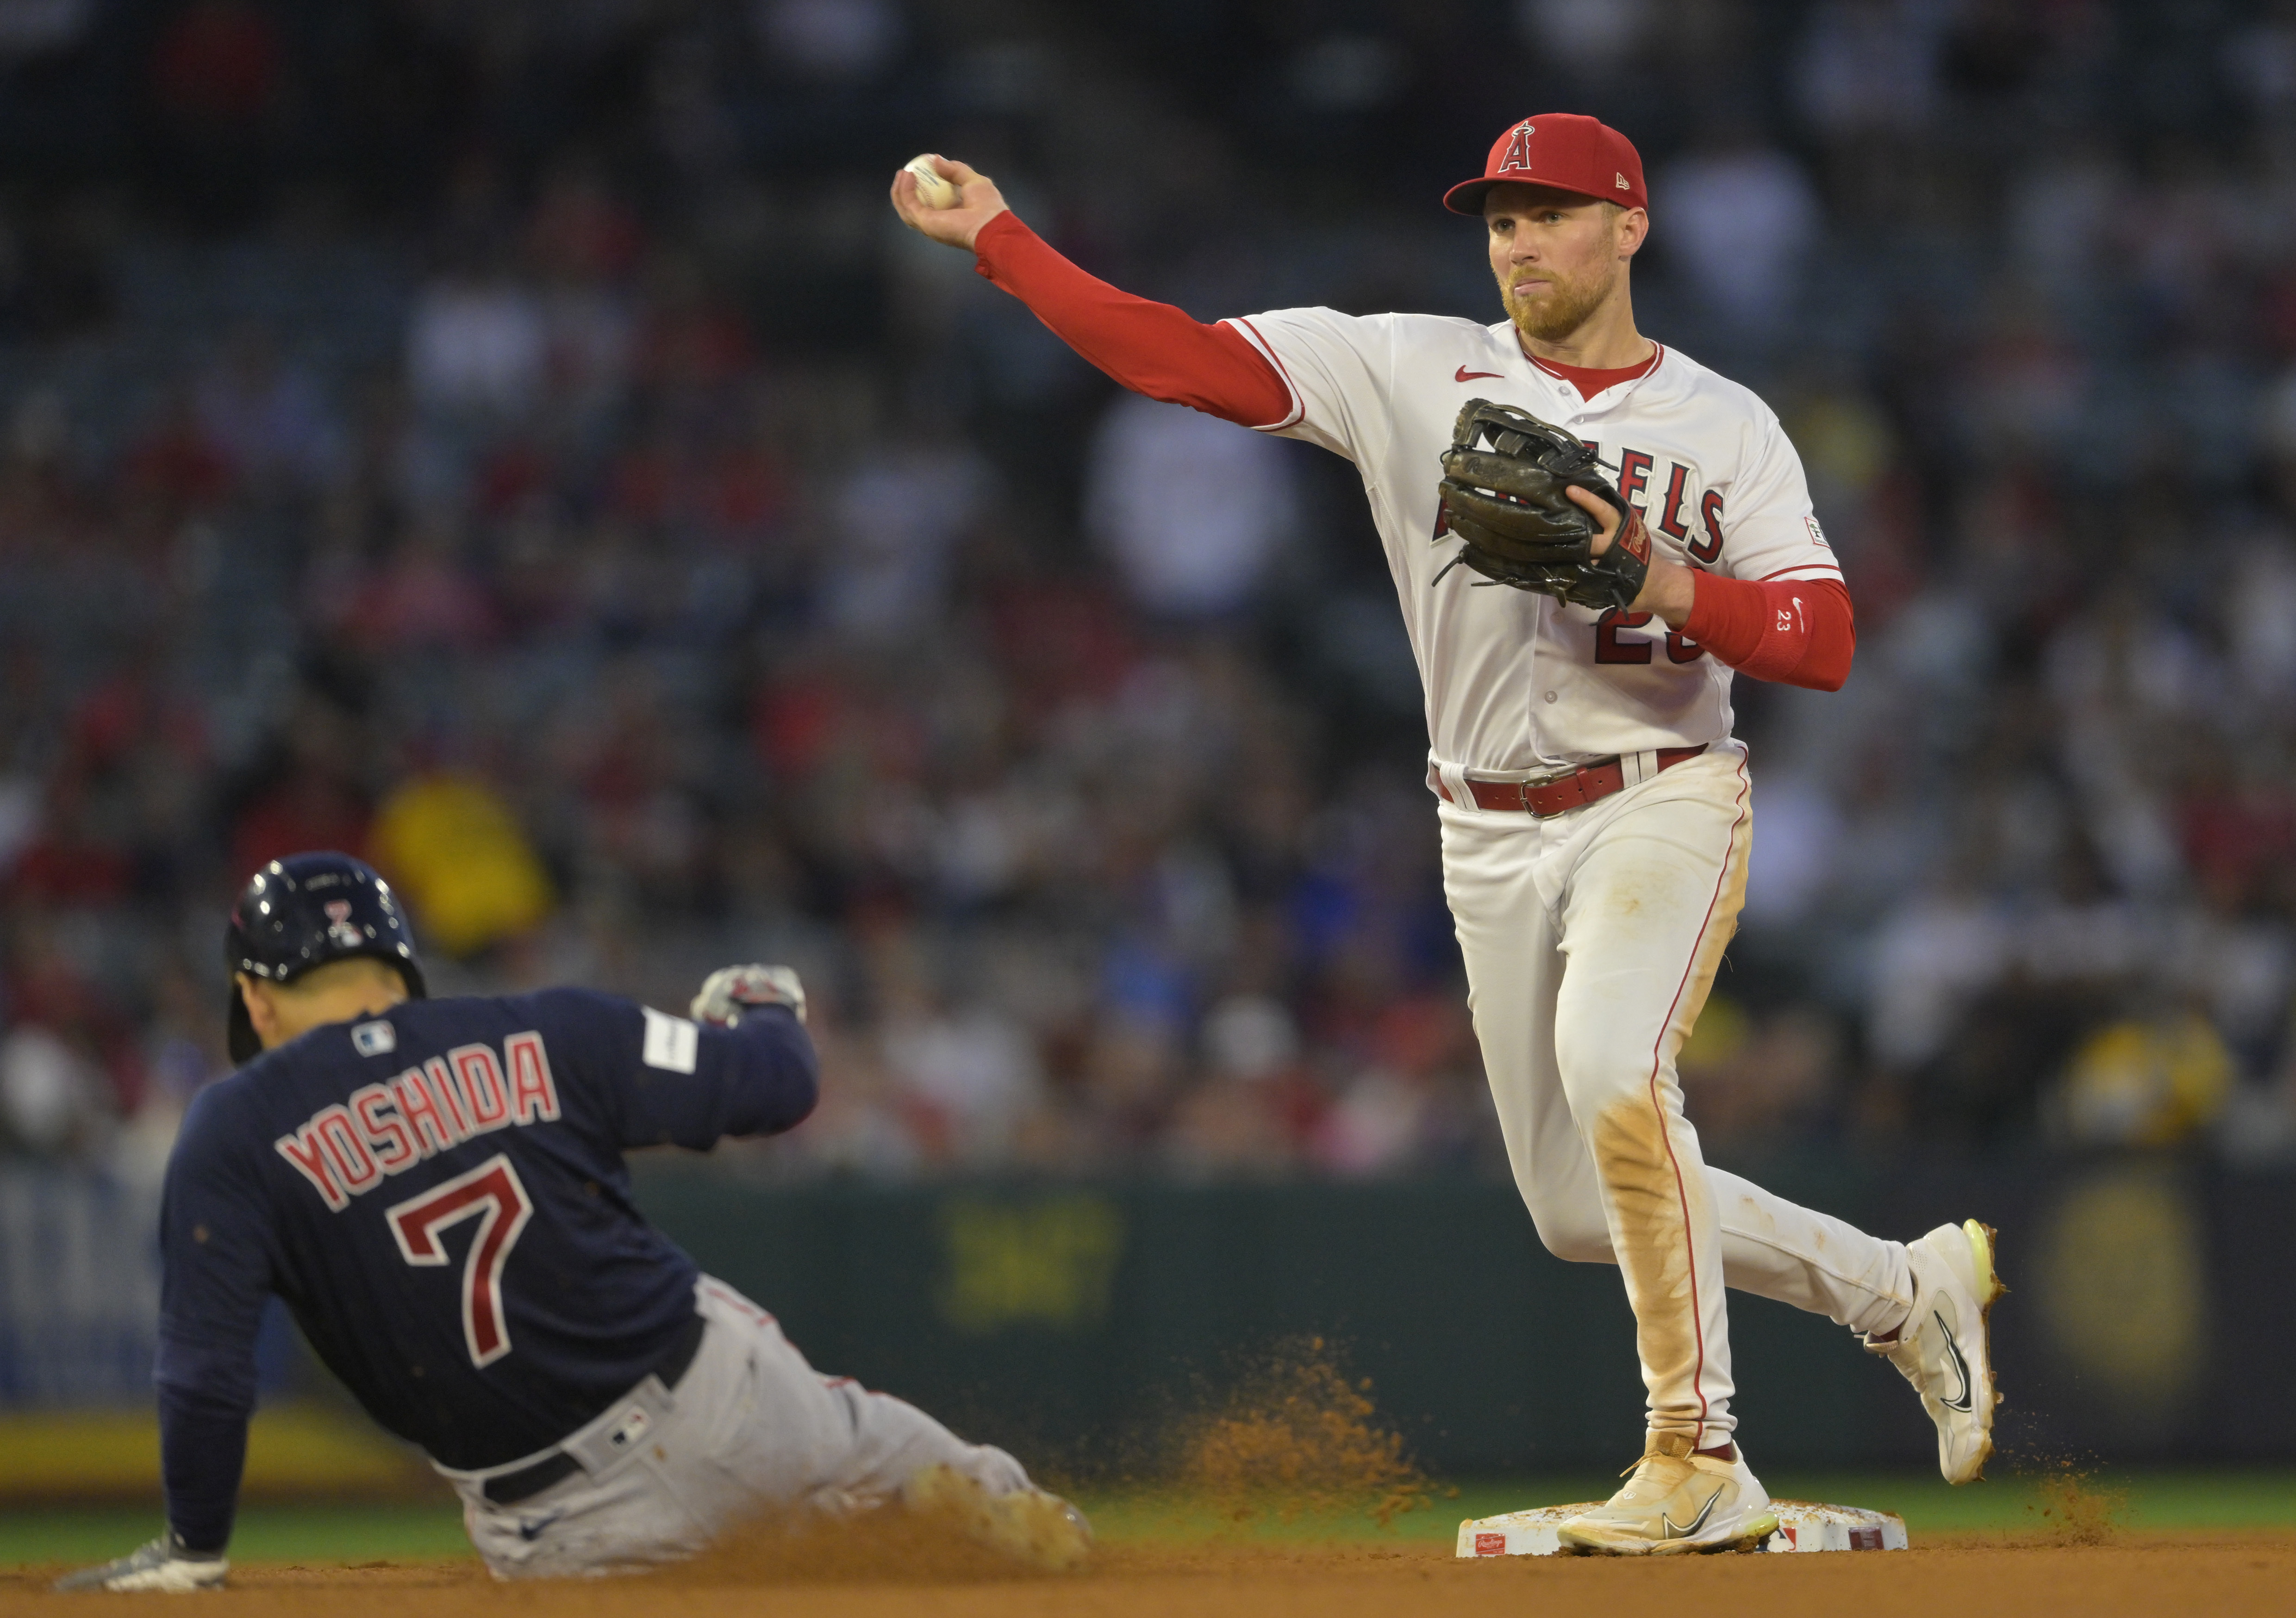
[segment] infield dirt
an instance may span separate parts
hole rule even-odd
[[[2234,1614],[2284,1613],[2296,1572],[2296,1533],[2127,1536],[2112,1544],[2016,1543],[1997,1535],[1936,1540],[1906,1552],[1797,1556],[1728,1556],[1649,1560],[1524,1558],[1458,1562],[1439,1547],[1115,1547],[1082,1573],[1017,1579],[944,1554],[919,1559],[890,1544],[873,1567],[859,1558],[768,1567],[726,1560],[654,1576],[511,1585],[493,1584],[475,1565],[275,1566],[242,1571],[229,1591],[188,1598],[192,1613],[227,1611],[261,1618],[491,1618],[547,1614],[549,1618],[1151,1618],[1182,1613],[1204,1618],[1520,1618],[1523,1613],[1599,1614],[1604,1618],[1678,1618],[1683,1612],[1783,1618],[1840,1618],[1840,1614],[2027,1618],[2062,1612],[2094,1618],[2167,1612]],[[150,1597],[51,1595],[45,1573],[29,1569],[0,1578],[0,1610],[41,1616],[152,1610]]]

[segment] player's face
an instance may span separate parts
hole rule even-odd
[[[1501,184],[1488,193],[1485,204],[1490,264],[1510,319],[1525,336],[1547,342],[1566,339],[1613,296],[1646,227],[1643,212],[1544,187]]]

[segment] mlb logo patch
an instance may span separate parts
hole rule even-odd
[[[389,1054],[396,1050],[395,1028],[388,1021],[372,1021],[354,1026],[350,1035],[355,1050],[363,1057],[373,1057]]]
[[[617,1450],[627,1448],[644,1436],[651,1427],[651,1418],[643,1408],[632,1409],[627,1417],[608,1434],[608,1442]]]

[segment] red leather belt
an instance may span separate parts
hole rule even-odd
[[[1487,810],[1527,813],[1537,818],[1549,818],[1590,804],[1621,790],[1626,784],[1621,760],[1615,756],[1562,774],[1534,781],[1467,780],[1465,784],[1478,807]],[[1657,749],[1655,756],[1657,769],[1661,772],[1705,753],[1708,743],[1694,747]],[[1431,768],[1430,782],[1447,803],[1455,801],[1438,772]]]

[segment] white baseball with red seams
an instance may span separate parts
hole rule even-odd
[[[1914,1295],[1905,1250],[1707,1166],[1683,1109],[1675,1059],[1703,1002],[1743,903],[1752,806],[1744,749],[1731,739],[1731,669],[1647,615],[1599,613],[1444,568],[1460,549],[1456,538],[1434,539],[1440,464],[1461,405],[1477,396],[1522,408],[1595,445],[1644,519],[1658,554],[1734,579],[1840,581],[1841,572],[1816,521],[1800,461],[1774,414],[1752,392],[1663,348],[1644,373],[1582,398],[1575,383],[1526,355],[1511,323],[1293,308],[1228,322],[1283,373],[1292,412],[1261,428],[1341,454],[1360,470],[1425,687],[1431,785],[1439,790],[1444,876],[1469,978],[1471,1006],[1515,1178],[1544,1243],[1562,1258],[1620,1264],[1635,1309],[1651,1429],[1722,1445],[1734,1430],[1725,1286],[1789,1302],[1863,1332],[1895,1330]],[[1625,789],[1551,819],[1476,806],[1470,781],[1535,778],[1615,755],[1622,760]],[[1656,751],[1703,745],[1707,753],[1660,772]]]

